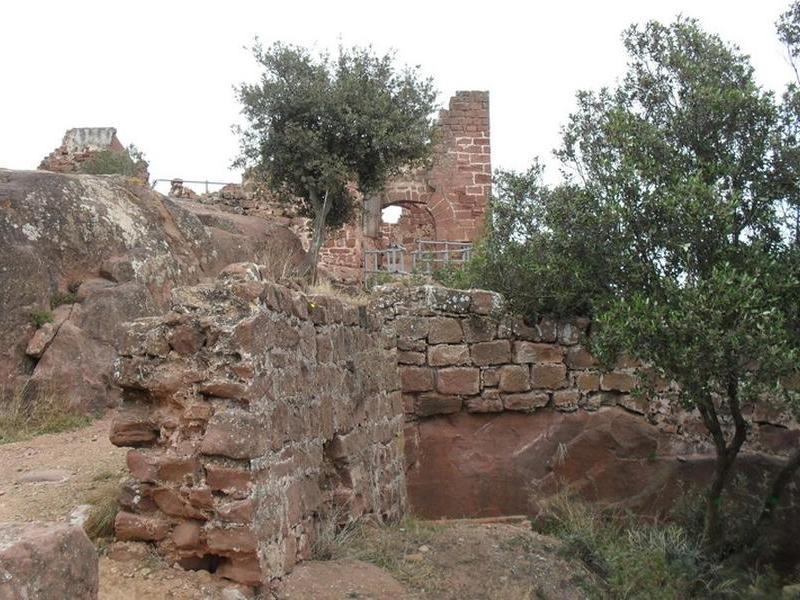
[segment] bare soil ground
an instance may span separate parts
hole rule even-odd
[[[504,600],[575,600],[588,597],[588,590],[594,589],[594,578],[581,564],[559,557],[560,541],[534,533],[527,524],[481,523],[465,521],[440,524],[409,519],[397,526],[381,527],[365,527],[357,531],[334,550],[334,563],[347,564],[338,556],[365,561],[381,567],[393,575],[406,588],[405,595],[396,595],[394,588],[388,595],[293,595],[287,592],[287,598],[393,598],[459,600],[497,599]],[[296,577],[294,573],[287,578],[288,592],[292,592]]]
[[[433,599],[568,600],[584,598],[592,578],[581,565],[559,557],[559,541],[536,534],[525,527],[506,524],[479,524],[464,522],[445,524],[409,520],[394,527],[364,527],[339,534],[331,543],[332,561],[310,561],[297,567],[274,592],[273,598],[320,600],[356,599],[367,600]],[[111,415],[84,428],[0,446],[0,521],[69,521],[77,508],[91,503],[92,496],[126,478],[125,449],[113,447],[107,439]],[[202,571],[187,571],[167,565],[142,544],[114,544],[109,547],[107,541],[100,543],[100,600],[170,599],[175,600],[240,600],[253,598],[251,591]]]

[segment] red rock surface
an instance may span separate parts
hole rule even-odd
[[[0,600],[63,600],[67,598],[74,600],[96,600],[98,592],[98,559],[94,546],[80,527],[65,524],[35,523],[0,524]]]
[[[238,215],[192,202],[169,199],[128,178],[9,170],[0,169],[0,251],[5,269],[0,270],[0,336],[5,341],[0,351],[0,389],[14,390],[30,379],[29,391],[66,393],[77,406],[96,409],[117,402],[119,393],[112,380],[113,364],[123,337],[122,323],[144,316],[163,313],[173,286],[191,284],[216,274],[227,264],[249,258],[266,263],[278,251],[285,253],[289,262],[297,265],[304,255],[298,238],[287,229],[256,217]],[[37,331],[30,318],[33,311],[53,311],[54,322]],[[173,343],[182,351],[192,350],[192,335],[182,331]]]

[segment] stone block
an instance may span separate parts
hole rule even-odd
[[[593,367],[598,364],[597,360],[584,348],[581,346],[573,346],[567,349],[565,361],[569,368],[574,369],[584,369]]]
[[[442,344],[428,347],[428,364],[431,366],[437,366],[468,365],[471,361],[468,346],[464,344]]]
[[[572,411],[578,408],[580,397],[580,392],[577,390],[558,390],[553,393],[553,404],[556,409],[563,411]]]
[[[471,352],[473,363],[480,366],[496,365],[510,362],[511,352],[510,341],[503,339],[494,341],[474,343],[471,347]]]
[[[474,315],[470,315],[463,319],[461,323],[465,341],[468,343],[482,342],[491,341],[495,337],[497,326],[495,322],[491,319]]]
[[[502,394],[503,405],[506,410],[517,411],[529,411],[544,407],[549,403],[549,394],[545,392],[538,392],[533,391],[529,392],[508,394]]]
[[[270,446],[270,436],[266,434],[268,430],[263,418],[247,411],[238,409],[230,409],[216,412],[209,422],[200,447],[201,454],[224,456],[235,459],[248,459],[263,455]]]
[[[585,371],[577,374],[576,383],[580,391],[598,391],[600,388],[600,374],[593,371]]]
[[[399,370],[401,389],[404,392],[414,392],[429,391],[433,389],[433,371],[425,367],[419,367],[401,366]]]
[[[488,390],[484,389],[480,396],[470,397],[464,401],[464,407],[468,412],[477,413],[482,413],[501,412],[504,408],[501,396],[498,390]]]
[[[480,389],[480,372],[478,368],[458,367],[451,367],[436,370],[436,388],[438,392],[448,395],[474,395],[479,393]]]
[[[482,387],[495,387],[499,386],[500,380],[500,367],[485,367],[481,369]]]
[[[429,320],[428,343],[433,345],[438,344],[458,344],[464,340],[461,324],[459,319],[443,317],[437,317]]]
[[[516,363],[562,363],[563,353],[562,347],[554,344],[537,343],[526,341],[515,341],[513,344],[513,361]]]
[[[500,368],[500,376],[499,381],[500,391],[505,392],[520,392],[530,390],[530,372],[528,366],[518,365],[507,365]]]
[[[426,361],[426,357],[423,352],[407,351],[398,351],[397,356],[397,362],[402,365],[414,365],[419,366],[424,365]]]
[[[436,394],[438,393],[423,393],[417,397],[415,413],[421,417],[425,417],[440,414],[449,414],[459,412],[462,406],[462,400],[459,396]]]
[[[617,371],[613,371],[608,373],[603,373],[601,380],[601,390],[608,391],[630,392],[637,385],[637,378],[631,374]]]
[[[67,524],[45,523],[0,523],[0,599],[7,600],[97,600],[99,583],[98,556],[94,546],[81,527]]]
[[[534,364],[531,368],[531,381],[532,387],[540,389],[558,389],[566,386],[566,366],[562,364]]]

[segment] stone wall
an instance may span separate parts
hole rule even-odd
[[[67,130],[60,146],[43,159],[38,168],[40,170],[64,173],[78,173],[83,172],[83,163],[87,162],[100,151],[124,152],[125,148],[116,136],[116,129],[112,127],[97,127],[93,128],[75,128]],[[148,163],[141,159],[135,166],[135,176],[147,184],[149,180]]]
[[[411,170],[390,180],[381,196],[380,207],[401,206],[409,217],[395,227],[387,227],[380,222],[381,211],[359,210],[353,222],[329,237],[321,251],[321,263],[334,278],[353,283],[362,280],[364,250],[387,248],[400,230],[410,251],[414,250],[414,242],[420,239],[470,242],[475,240],[480,232],[491,191],[491,163],[489,93],[484,91],[458,91],[449,101],[448,108],[440,111],[437,124],[439,140],[430,167]]]
[[[648,511],[666,509],[691,485],[708,481],[713,468],[713,448],[698,414],[675,408],[676,387],[633,361],[621,359],[612,371],[603,371],[585,347],[587,320],[526,322],[505,309],[500,295],[478,290],[462,291],[431,287],[385,286],[374,307],[384,315],[388,335],[396,335],[400,376],[406,420],[405,452],[410,510],[423,517],[474,517],[537,513],[540,501],[566,485],[591,500]],[[744,408],[752,425],[745,454],[738,461],[741,473],[760,486],[780,455],[800,443],[800,429],[790,415],[774,410],[765,402]],[[800,528],[799,496],[788,498],[785,513],[792,515],[794,531]],[[650,395],[636,393],[645,381],[653,385]]]
[[[265,584],[291,570],[296,561],[310,557],[319,525],[329,520],[346,521],[370,514],[378,521],[396,519],[403,513],[406,502],[402,455],[402,411],[394,339],[382,333],[380,319],[367,309],[322,296],[308,296],[265,281],[256,265],[245,263],[228,266],[216,282],[173,290],[172,310],[163,317],[143,319],[133,323],[116,374],[124,394],[124,405],[112,428],[112,442],[131,447],[127,461],[133,479],[124,488],[116,528],[118,540],[152,540],[163,556],[188,568],[207,568],[222,576],[251,585]]]

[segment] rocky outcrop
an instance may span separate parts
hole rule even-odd
[[[67,598],[78,600],[96,600],[98,593],[98,558],[94,546],[80,527],[66,524],[26,523],[0,523],[0,600],[63,600]]]
[[[248,263],[229,265],[216,282],[173,289],[170,313],[133,322],[116,373],[124,393],[123,407],[111,428],[112,443],[132,447],[126,459],[133,479],[124,489],[115,528],[118,539],[154,542],[163,556],[188,568],[210,568],[219,575],[249,585],[266,584],[290,571],[297,561],[309,557],[320,527],[329,529],[368,514],[377,521],[398,519],[405,509],[405,480],[402,461],[402,412],[393,339],[381,335],[381,321],[364,307],[350,305],[329,297],[304,295],[268,281],[261,267]]]
[[[196,283],[214,276],[227,264],[245,259],[276,263],[277,254],[285,264],[299,264],[304,255],[298,238],[287,229],[264,220],[216,210],[212,207],[167,198],[126,177],[74,175],[32,171],[0,170],[0,307],[0,336],[5,342],[0,350],[0,389],[12,390],[29,381],[29,391],[54,390],[68,394],[73,404],[92,409],[115,403],[119,395],[110,376],[126,320],[165,312],[172,287]],[[37,331],[32,315],[44,326]]]

